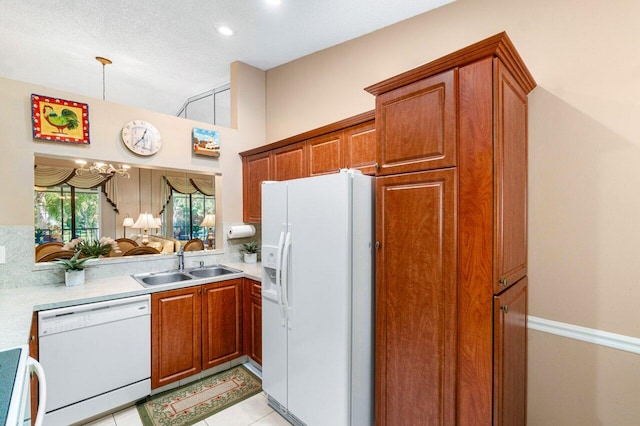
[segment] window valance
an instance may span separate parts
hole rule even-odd
[[[37,165],[35,168],[34,175],[34,182],[36,187],[52,187],[65,183],[76,188],[87,189],[94,188],[102,185],[111,179],[112,175],[105,176],[98,174],[76,175],[74,168],[69,168]]]

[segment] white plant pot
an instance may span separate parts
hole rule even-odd
[[[66,286],[72,286],[83,285],[85,282],[85,270],[73,270],[69,271],[65,271],[65,282]]]
[[[244,262],[247,263],[257,263],[257,253],[244,253]]]

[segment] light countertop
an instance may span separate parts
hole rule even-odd
[[[129,275],[89,280],[83,285],[71,287],[67,287],[63,284],[26,287],[0,290],[0,350],[29,343],[28,342],[33,313],[38,311],[134,296],[203,284],[212,282],[243,277],[261,281],[261,263],[251,264],[239,262],[222,262],[222,264],[242,271],[242,273],[226,275],[216,279],[206,278],[148,288],[144,287]]]

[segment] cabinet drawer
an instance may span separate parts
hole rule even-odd
[[[250,289],[250,293],[252,297],[256,297],[261,298],[261,282],[252,280],[249,280],[250,284],[251,284]]]

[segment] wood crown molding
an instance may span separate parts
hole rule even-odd
[[[291,137],[275,142],[238,153],[241,157],[245,157],[274,149],[279,148],[329,133],[367,122],[375,119],[375,111],[371,110],[348,118],[343,120],[320,127]]]
[[[433,61],[365,88],[366,91],[376,96],[394,89],[453,68],[462,66],[490,56],[498,57],[512,74],[518,83],[527,94],[533,90],[537,84],[532,76],[505,31]]]

